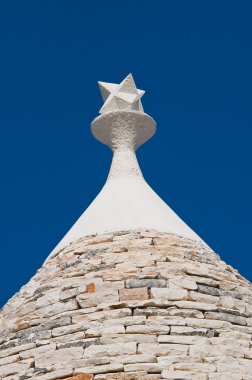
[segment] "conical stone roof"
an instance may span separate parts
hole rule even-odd
[[[27,379],[46,380],[68,379],[75,380],[156,380],[160,379],[245,380],[252,379],[252,285],[235,270],[224,262],[195,234],[189,229],[183,230],[185,224],[179,224],[178,230],[169,222],[170,231],[140,227],[103,232],[104,225],[100,224],[101,231],[89,235],[78,227],[78,233],[65,240],[56,248],[33,278],[0,311],[0,380],[23,380]],[[131,154],[131,166],[112,167],[111,177],[120,182],[120,173],[133,184],[140,180],[138,170],[132,174],[127,172],[135,161],[134,154]],[[128,112],[138,114],[136,108],[140,106],[138,95],[130,111],[111,111],[127,118]],[[153,206],[154,219],[158,221],[155,215],[157,208]],[[106,109],[115,103],[110,99]],[[125,228],[128,220],[124,219]],[[145,192],[145,184],[141,188]]]

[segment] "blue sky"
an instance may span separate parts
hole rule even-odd
[[[97,84],[98,80],[118,83],[131,71],[138,87],[147,91],[143,99],[144,109],[158,122],[158,131],[154,138],[139,150],[138,157],[145,177],[157,193],[226,261],[252,281],[251,235],[252,193],[251,155],[252,97],[252,1],[235,1],[159,0],[95,1],[35,0],[27,1],[1,0],[0,5],[0,124],[1,128],[0,151],[2,168],[1,173],[1,237],[0,304],[4,304],[37,270],[50,252],[93,199],[104,183],[110,166],[111,154],[109,150],[94,140],[90,133],[90,123],[97,114],[102,103]]]

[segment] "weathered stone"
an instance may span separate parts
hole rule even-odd
[[[127,326],[145,324],[146,322],[146,317],[144,316],[129,316],[131,317],[127,317],[118,319],[113,319],[105,320],[104,322],[104,326],[111,325],[122,325]]]
[[[218,305],[218,304],[220,300],[219,298],[211,295],[198,292],[194,291],[189,291],[188,295],[188,299],[191,301],[201,302],[209,304],[214,304]]]
[[[186,317],[185,322],[187,326],[210,329],[223,329],[228,328],[231,326],[230,322],[220,320],[208,319],[191,318],[187,318]]]
[[[205,318],[226,321],[231,323],[245,326],[247,323],[246,318],[239,316],[237,316],[232,314],[224,313],[210,312],[206,312],[208,313],[205,313]]]
[[[149,299],[149,296],[147,287],[142,288],[138,287],[139,288],[126,289],[122,289],[119,291],[120,301],[137,300],[145,300]]]
[[[72,368],[64,368],[66,369],[56,370],[52,372],[48,373],[47,373],[41,376],[34,375],[38,377],[34,377],[34,379],[39,380],[58,380],[64,378],[68,376],[72,376],[73,372]],[[22,378],[21,378],[17,380],[22,380]],[[11,380],[10,378],[9,380]]]
[[[49,350],[41,353],[35,354],[35,366],[39,368],[42,367],[46,367],[59,362],[66,362],[79,358],[83,355],[83,348],[81,347],[74,347],[70,348],[67,348],[59,350]]]
[[[87,293],[95,293],[96,289],[96,287],[95,283],[92,282],[88,284],[86,288],[87,289]]]
[[[172,287],[178,288],[182,288],[190,290],[196,290],[198,287],[197,282],[188,278],[181,277],[177,278],[176,276],[175,280],[173,277],[170,281],[169,279],[169,288],[174,288]]]
[[[208,331],[206,328],[199,328],[184,326],[172,326],[171,329],[170,334],[173,335],[188,335],[192,336],[195,335],[202,336],[206,336]]]
[[[103,336],[111,334],[124,334],[125,332],[125,327],[122,325],[112,325],[110,326],[103,327],[105,326],[103,326],[95,328],[96,327],[86,330],[85,334],[87,336],[85,337],[100,336],[104,335]]]
[[[144,371],[138,371],[136,372],[130,372],[126,373],[122,372],[115,374],[117,373],[105,374],[101,375],[97,375],[96,374],[95,379],[102,380],[159,380],[160,378],[160,374],[148,374]]]
[[[101,345],[95,346],[91,346],[85,349],[84,353],[84,357],[90,357],[97,356],[95,357],[110,356],[116,356],[123,355],[136,354],[136,343],[124,343],[126,344],[117,343],[116,345],[114,344]]]
[[[203,363],[181,362],[179,363],[174,363],[173,366],[174,370],[190,371],[201,374],[204,373],[209,374],[207,373],[215,372],[216,370],[216,366],[215,364]]]
[[[86,323],[77,323],[79,324],[75,324],[61,327],[54,328],[52,331],[52,335],[53,337],[57,337],[62,335],[71,334],[77,332],[83,331],[89,328],[90,326],[90,324]]]
[[[60,300],[63,301],[76,297],[78,294],[87,292],[87,287],[85,286],[82,287],[69,289],[65,290],[60,293]]]
[[[189,301],[177,301],[176,300],[175,305],[180,308],[201,310],[202,311],[206,311],[217,310],[217,305],[215,304],[213,304]]]
[[[126,327],[126,333],[137,334],[168,334],[170,330],[170,327],[165,325],[157,325],[153,324],[155,325],[134,325]]]
[[[127,372],[132,372],[142,370],[147,372],[148,373],[161,373],[162,369],[163,369],[161,364],[157,363],[139,363],[135,364],[128,364],[124,365],[124,371]]]
[[[18,363],[13,363],[1,366],[0,369],[0,377],[2,378],[6,377],[10,375],[14,375],[24,371],[28,369],[31,366],[29,365],[20,363],[16,362]]]
[[[16,362],[19,360],[19,355],[13,355],[5,357],[1,359],[0,360],[0,369],[2,365],[3,367],[4,365]]]
[[[240,348],[239,346],[229,345],[212,345],[206,344],[199,345],[191,345],[189,349],[189,354],[193,356],[209,357],[213,356],[220,357],[227,356],[232,356],[236,358],[240,358],[245,356],[243,352]]]
[[[185,319],[181,317],[160,316],[149,316],[146,322],[147,325],[156,324],[162,324],[170,326],[176,325],[174,326],[185,326],[186,324]]]
[[[71,342],[71,341],[69,342],[57,343],[57,348],[60,349],[74,347],[81,347],[85,348],[90,346],[100,344],[100,340],[97,338],[86,338],[88,339],[75,340]]]
[[[102,236],[92,242],[95,236],[83,238],[67,247],[46,262],[28,285],[23,288],[0,312],[0,378],[4,380],[57,380],[65,378],[73,380],[149,380],[166,379],[251,380],[252,366],[251,342],[252,326],[251,285],[235,271],[224,263],[205,246],[180,237],[162,233],[142,231],[138,233],[127,232],[108,235],[121,238],[115,241],[104,241]],[[140,237],[157,239],[154,246]],[[119,300],[119,292],[128,296],[125,300]]]
[[[36,344],[34,343],[26,343],[28,344],[19,345],[9,348],[1,350],[0,353],[0,358],[2,358],[6,357],[10,355],[13,355],[20,352],[36,347]]]
[[[106,302],[115,302],[119,301],[119,298],[118,293],[116,290],[104,289],[104,291],[103,292],[95,293],[87,293],[79,294],[76,298],[77,301],[81,308],[91,307],[96,306],[101,303],[105,301],[103,300],[106,299]]]
[[[94,376],[91,374],[81,374],[68,378],[64,379],[66,380],[92,380]]]
[[[202,293],[207,294],[214,296],[220,296],[221,293],[219,289],[211,286],[202,285],[198,285],[198,291]]]
[[[207,380],[207,375],[205,374],[201,374],[190,371],[177,371],[164,370],[162,373],[162,378],[166,379],[181,380]]]
[[[186,300],[188,297],[188,291],[183,289],[171,288],[172,289],[164,288],[151,288],[151,297],[153,298],[165,300]]]
[[[187,354],[188,349],[188,345],[176,344],[139,344],[138,348],[138,352],[142,354],[153,354],[157,356],[174,355],[180,355]]]
[[[118,356],[116,360],[121,363],[125,364],[129,364],[146,363],[155,363],[157,362],[157,358],[153,355],[146,355],[138,354],[136,355],[130,355]]]
[[[179,309],[175,308],[172,308],[167,310],[167,315],[174,316],[182,317],[187,318],[197,318],[201,319],[205,317],[204,316],[203,314],[200,310],[188,309],[182,309],[184,308]],[[187,306],[189,306],[188,303]]]
[[[119,335],[114,334],[103,336],[100,337],[100,340],[101,344],[108,344],[127,343],[131,342],[142,343],[156,343],[157,341],[157,335],[151,334],[142,334],[138,333],[136,334],[132,334],[126,333],[128,334],[117,334]]]
[[[158,338],[158,343],[162,343],[179,344],[186,345],[203,344],[207,344],[208,342],[207,338],[201,337],[203,336],[199,336],[173,335],[160,335]]]
[[[128,288],[140,288],[145,287],[150,288],[154,287],[155,288],[166,287],[166,280],[152,279],[129,279],[125,281],[125,287]]]
[[[118,372],[123,371],[124,367],[123,366],[120,362],[116,362],[106,365],[98,366],[83,368],[76,368],[75,370],[77,373],[86,371],[88,373],[94,374],[98,374],[114,372]]]

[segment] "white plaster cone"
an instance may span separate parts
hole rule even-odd
[[[197,234],[182,221],[173,211],[151,188],[145,180],[139,167],[135,153],[138,148],[155,134],[156,125],[153,119],[142,111],[130,109],[122,110],[121,109],[103,113],[92,122],[91,130],[96,139],[110,147],[113,152],[113,160],[107,181],[98,195],[52,252],[50,256],[71,242],[88,235],[124,230],[147,229],[170,233],[196,240],[202,241]],[[105,98],[113,102],[113,97],[106,93]],[[110,85],[105,88],[115,91],[113,86]],[[107,84],[102,83],[103,88]]]

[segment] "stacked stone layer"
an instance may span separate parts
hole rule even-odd
[[[23,380],[27,379],[48,380],[64,379],[73,380],[155,380],[159,379],[246,380],[252,379],[252,285],[231,267],[223,262],[211,249],[199,242],[192,241],[178,236],[150,231],[125,231],[118,233],[86,237],[66,247],[49,259],[31,280],[5,305],[0,314],[0,380]]]

